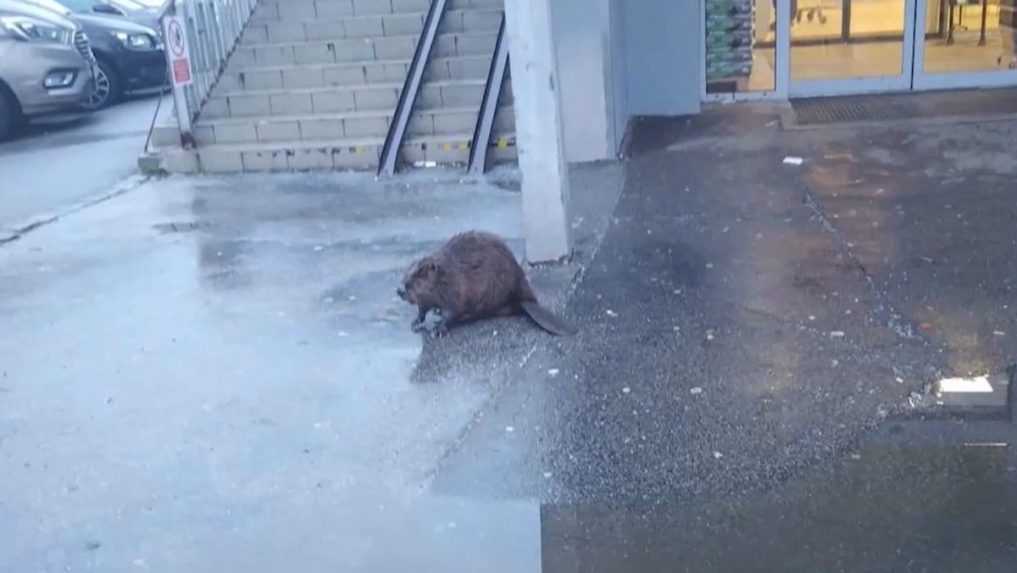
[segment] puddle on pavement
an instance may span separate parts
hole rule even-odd
[[[859,451],[829,467],[790,481],[770,492],[731,499],[647,500],[612,508],[589,505],[545,506],[541,508],[543,572],[702,571],[830,572],[834,571],[1013,572],[1017,566],[1017,454],[1015,426],[1005,422],[888,421]]]

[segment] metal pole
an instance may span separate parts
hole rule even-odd
[[[980,46],[985,46],[987,42],[986,34],[987,18],[987,14],[988,0],[982,0],[981,12],[980,33],[980,38],[978,44]]]
[[[503,15],[498,35],[494,56],[492,60],[485,88],[485,92],[472,141],[469,161],[468,172],[473,175],[483,175],[486,170],[490,141],[509,59],[508,43],[505,37],[505,19]]]
[[[842,19],[841,34],[842,42],[847,42],[850,40],[850,36],[852,12],[852,0],[842,0]]]
[[[185,87],[178,85],[173,81],[172,86],[174,105],[180,133],[181,146],[185,149],[191,149],[195,147],[195,140],[192,132],[191,115],[185,91]],[[170,31],[165,19],[166,15],[175,16],[177,12],[177,0],[171,0],[168,8],[161,19],[161,23],[163,27],[164,37],[169,41]],[[166,48],[165,53],[168,68],[172,77],[173,64],[170,50]]]

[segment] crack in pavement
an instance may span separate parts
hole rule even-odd
[[[878,302],[878,306],[869,310],[879,316],[886,326],[901,338],[912,340],[918,340],[926,344],[930,344],[929,340],[918,332],[913,322],[906,318],[877,286],[873,277],[865,265],[852,249],[850,243],[830,220],[817,197],[808,186],[803,184],[803,202],[813,213],[824,229],[832,235],[838,247],[848,258],[862,275],[868,288]]]
[[[37,216],[10,229],[0,228],[0,247],[18,240],[34,231],[92,207],[106,202],[130,192],[138,188],[150,180],[150,176],[135,175],[128,178],[115,186],[112,191],[107,192],[91,197],[57,213]]]

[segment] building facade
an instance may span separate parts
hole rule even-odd
[[[1017,0],[688,0],[680,2],[661,0],[556,0],[550,2],[555,24],[555,41],[562,84],[563,118],[568,159],[576,161],[609,157],[621,142],[628,118],[640,115],[675,115],[697,113],[703,102],[768,100],[779,101],[809,97],[1017,85]]]

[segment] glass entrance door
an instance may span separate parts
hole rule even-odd
[[[915,0],[788,0],[790,21],[789,40],[790,97],[798,97],[906,90],[911,88],[913,68],[913,40]]]
[[[703,99],[772,99],[916,90],[1017,85],[1017,0],[700,0],[704,16],[703,59]]]
[[[923,0],[924,8],[918,12],[918,29],[924,30],[923,38],[916,53],[914,85],[915,89],[940,89],[958,87],[971,87],[1017,85],[1017,0]]]

